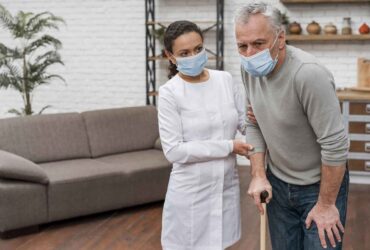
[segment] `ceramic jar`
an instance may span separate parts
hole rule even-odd
[[[299,23],[295,22],[291,23],[289,25],[289,34],[297,35],[301,34],[302,30],[301,25]]]
[[[329,35],[333,35],[337,34],[337,29],[335,25],[330,22],[330,23],[324,26],[324,33]]]
[[[369,34],[370,32],[370,27],[365,23],[363,23],[359,28],[359,33],[362,34]]]
[[[319,24],[317,22],[313,21],[309,24],[308,24],[306,29],[309,34],[311,35],[315,35],[320,34],[321,30],[321,28]]]

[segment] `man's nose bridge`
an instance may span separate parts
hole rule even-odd
[[[257,53],[257,52],[253,45],[249,45],[247,49],[247,56],[251,56]]]

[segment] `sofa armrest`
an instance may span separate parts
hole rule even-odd
[[[161,143],[161,142],[160,138],[157,138],[156,142],[155,140],[154,148],[159,150],[163,150]]]
[[[1,150],[0,151],[0,178],[20,180],[39,183],[44,184],[49,184],[49,179],[45,172],[42,168],[31,161],[20,156]]]

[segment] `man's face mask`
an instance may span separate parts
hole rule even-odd
[[[197,76],[201,74],[208,59],[207,53],[206,52],[204,48],[202,51],[197,54],[193,56],[181,58],[179,57],[175,57],[176,61],[177,70],[183,74],[189,76]]]
[[[275,58],[276,59],[272,59],[270,51],[270,49],[274,48],[275,45],[277,41],[279,33],[278,33],[274,42],[271,48],[267,48],[253,55],[248,57],[241,55],[240,54],[241,61],[242,67],[243,65],[244,70],[254,77],[259,77],[268,75],[274,68],[275,67],[278,60],[278,53]]]

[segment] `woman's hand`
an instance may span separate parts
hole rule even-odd
[[[233,143],[233,153],[238,154],[244,156],[248,156],[249,151],[253,151],[254,147],[251,145],[244,142],[238,140],[234,140]]]
[[[253,112],[252,106],[250,105],[248,105],[247,110],[247,116],[250,122],[252,122],[252,123],[257,125],[257,121]]]

